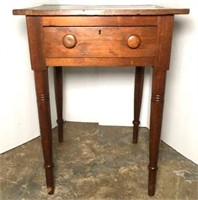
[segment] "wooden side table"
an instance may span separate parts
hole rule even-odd
[[[95,66],[99,67],[102,66],[112,67],[119,66],[136,66],[135,81],[133,136],[133,143],[137,143],[138,137],[139,118],[141,105],[144,74],[144,67],[149,66],[153,67],[151,106],[149,155],[149,170],[148,195],[153,196],[155,192],[156,177],[158,156],[162,121],[164,98],[166,76],[166,72],[169,68],[172,35],[174,18],[174,14],[188,14],[190,9],[167,8],[155,5],[127,6],[82,6],[60,5],[44,5],[26,9],[16,9],[12,11],[14,15],[26,15],[32,70],[34,70],[40,128],[42,141],[47,186],[49,195],[54,193],[53,169],[52,152],[52,140],[49,93],[47,66],[54,66],[56,103],[58,119],[57,118],[58,127],[59,141],[63,143],[63,129],[62,106],[63,102],[62,85],[62,66],[67,67],[84,66],[88,67]]]

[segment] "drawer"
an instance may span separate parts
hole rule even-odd
[[[117,57],[154,57],[156,52],[157,40],[157,29],[154,25],[153,27],[44,27],[44,42],[45,54],[46,58],[72,58],[76,57],[97,58],[104,57],[102,58]]]

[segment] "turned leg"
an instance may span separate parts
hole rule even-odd
[[[62,73],[62,67],[55,67],[54,70],[54,74],[55,96],[56,100],[57,116],[58,132],[58,134],[59,142],[63,142],[63,125],[64,121],[62,116],[63,104],[63,87],[62,78],[63,80]]]
[[[55,67],[54,70],[54,84],[55,92],[56,104],[57,116],[58,132],[58,138],[59,142],[63,142],[63,122],[64,124],[63,115],[63,82],[62,67]]]
[[[48,190],[48,194],[53,194],[54,192],[53,172],[52,151],[52,140],[51,123],[50,106],[49,93],[48,78],[48,74],[47,70],[36,70],[34,71],[35,79],[35,84],[37,99],[38,110],[40,129],[41,134],[42,150],[43,148],[44,164],[46,177],[46,181]]]
[[[134,99],[134,112],[133,129],[133,143],[137,143],[138,139],[139,126],[140,122],[139,120],[140,116],[141,105],[142,99],[143,86],[144,78],[144,67],[136,67],[135,74],[135,82]]]
[[[166,71],[157,70],[153,70],[152,94],[151,101],[151,108],[150,129],[149,150],[149,167],[148,165],[149,171],[148,192],[148,196],[153,196],[155,193],[156,176],[157,170],[157,164],[158,160],[159,148],[161,132],[162,121],[163,111],[164,98],[165,88],[166,75]]]

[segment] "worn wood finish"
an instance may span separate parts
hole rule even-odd
[[[107,58],[88,58],[82,57],[84,58],[46,58],[46,65],[51,66],[55,66],[74,67],[84,67],[84,65],[82,64],[86,63],[86,66],[89,67],[94,67],[92,66],[101,67],[112,67],[133,66],[146,66],[146,67],[154,65],[155,61],[155,58],[153,57],[144,57],[138,58],[134,57],[124,58],[111,58],[113,57]]]
[[[159,68],[161,70],[167,70],[169,69],[170,57],[171,50],[172,38],[173,28],[174,16],[171,16],[167,15],[169,16],[159,17],[158,18],[158,42],[157,53],[154,66],[155,68]]]
[[[33,8],[12,10],[15,15],[26,15],[30,53],[32,69],[34,70],[35,80],[42,145],[45,165],[46,179],[49,194],[53,194],[54,190],[53,175],[52,148],[51,123],[49,98],[48,77],[47,72],[48,66],[55,67],[54,72],[55,92],[57,109],[59,141],[63,142],[63,129],[62,106],[63,102],[62,83],[62,67],[74,67],[76,66],[89,67],[93,66],[100,67],[136,66],[135,90],[134,107],[134,129],[133,142],[136,143],[138,139],[139,118],[140,114],[143,87],[144,67],[152,66],[153,70],[151,106],[149,149],[149,166],[148,195],[153,196],[155,193],[156,177],[162,121],[165,87],[166,77],[166,73],[169,68],[174,15],[177,14],[189,14],[189,9],[166,8],[154,5],[140,6],[79,6],[57,5],[45,5]]]
[[[142,26],[140,27],[149,26],[153,26],[157,25],[157,16],[150,16],[149,18],[146,16],[97,16],[66,16],[68,17],[62,16],[58,16],[54,17],[50,16],[43,16],[42,19],[43,26],[52,26],[50,27],[56,26],[56,27],[60,26],[85,27],[108,27],[121,26],[125,27],[136,26]]]
[[[33,70],[45,70],[47,69],[45,61],[45,54],[43,46],[43,29],[41,19],[40,17],[35,17],[27,16],[26,19],[28,35],[29,46],[30,54],[31,66]]]
[[[57,115],[58,131],[58,136],[59,142],[63,142],[63,124],[64,122],[62,114],[63,115],[63,85],[62,68],[63,67],[55,67],[54,70],[54,79],[55,95],[56,101]]]
[[[44,27],[44,33],[45,55],[48,58],[61,58],[68,57],[66,58],[77,57],[94,57],[92,58],[101,57],[103,58],[108,57],[154,57],[156,52],[157,36],[157,27],[122,27],[124,28],[116,27],[60,27]],[[77,41],[74,48],[66,48],[63,42],[63,40],[66,35],[73,35]],[[137,35],[140,39],[140,43],[138,47],[133,49],[128,46],[128,40],[132,35]]]
[[[50,5],[43,5],[38,7],[23,9],[16,9],[12,12],[16,15],[34,15],[38,16],[39,15],[44,16],[44,15],[48,16],[53,15],[53,16],[74,15],[79,15],[84,16],[89,15],[93,16],[100,15],[106,16],[110,15],[125,15],[123,16],[132,15],[164,15],[183,14],[187,14],[189,13],[189,9],[167,8],[162,6],[154,5],[82,5]]]
[[[140,114],[142,99],[143,88],[144,78],[144,72],[145,68],[143,67],[136,67],[135,74],[135,81],[134,98],[134,112],[133,129],[133,143],[137,143],[138,139],[139,126],[140,122],[139,117],[140,119]]]

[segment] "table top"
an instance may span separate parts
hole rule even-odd
[[[86,15],[84,16],[91,15],[123,15],[166,15],[183,14],[187,14],[189,13],[189,9],[185,8],[173,8],[165,7],[157,5],[56,5],[53,4],[49,5],[43,5],[35,7],[22,9],[14,9],[13,12],[14,15],[37,15],[44,16],[48,15],[49,16],[56,15],[60,16],[79,15]]]

